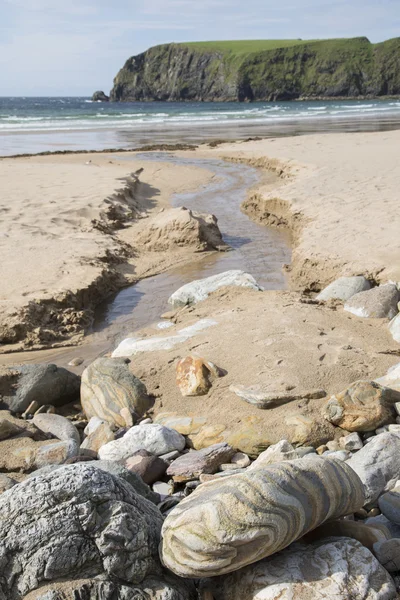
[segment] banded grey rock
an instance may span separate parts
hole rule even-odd
[[[185,438],[180,434],[174,430],[157,424],[147,424],[133,427],[127,431],[123,437],[115,440],[106,444],[99,449],[99,458],[105,460],[121,461],[128,458],[138,450],[144,449],[153,454],[159,456],[167,453],[173,450],[182,450],[185,446]]]
[[[353,512],[364,504],[364,492],[362,484],[358,477],[346,463],[314,456],[308,456],[301,459],[282,463],[209,482],[201,485],[169,514],[164,523],[162,533],[163,538],[160,552],[164,565],[177,574],[184,577],[198,577],[213,576],[231,572],[280,551],[296,540],[328,519],[334,519]]]
[[[45,413],[40,413],[33,416],[33,424],[40,430],[45,433],[48,433],[62,441],[73,440],[79,445],[81,442],[79,433],[76,427],[67,419],[61,415]]]
[[[159,572],[158,547],[162,518],[157,508],[140,496],[124,481],[86,463],[60,467],[47,475],[30,478],[0,496],[0,548],[0,586],[8,600],[17,600],[43,583],[62,579],[106,576],[118,583],[139,583],[148,576]]]
[[[292,401],[304,399],[316,399],[326,397],[326,393],[323,389],[309,390],[303,393],[279,392],[270,392],[272,391],[259,384],[247,387],[240,385],[231,385],[229,389],[238,396],[247,402],[261,409],[267,409],[271,407],[278,406]]]
[[[396,596],[396,589],[392,578],[373,556],[369,550],[353,539],[345,538],[328,538],[310,545],[295,544],[279,554],[246,567],[229,575],[209,580],[206,585],[216,600],[308,600],[313,599],[328,600],[393,600]]]
[[[383,491],[388,491],[392,489],[400,477],[400,436],[386,432],[371,438],[366,445],[349,459],[347,463],[357,474],[365,486],[366,505],[376,501]]]
[[[357,293],[368,290],[371,286],[368,280],[363,276],[352,276],[350,277],[341,277],[332,282],[317,295],[316,299],[320,301],[327,301],[333,299],[337,299],[343,301],[343,302],[348,300]]]
[[[165,572],[159,575],[146,577],[140,584],[132,585],[110,581],[92,579],[67,581],[60,583],[45,585],[25,596],[23,600],[196,600],[197,596],[195,588],[192,582],[180,579],[171,574]]]
[[[64,368],[60,368],[53,364],[34,364],[28,365],[16,366],[2,370],[0,374],[0,404],[4,403],[12,412],[23,413],[34,400],[41,406],[45,404],[61,406],[79,398],[80,377]]]
[[[209,294],[217,290],[222,287],[229,286],[244,287],[259,291],[264,290],[257,283],[253,276],[240,270],[231,270],[202,279],[193,281],[185,285],[180,288],[170,296],[168,303],[174,307],[178,307],[197,303],[207,298]]]
[[[360,292],[352,296],[345,304],[344,310],[349,312],[357,316],[367,318],[384,318],[393,319],[398,312],[397,304],[398,304],[400,297],[396,284],[385,284],[366,291]]]
[[[87,367],[82,374],[81,391],[81,399],[82,407],[88,419],[96,416],[118,427],[132,426],[136,420],[146,412],[151,406],[152,402],[147,393],[146,386],[129,370],[129,361],[122,358],[114,358],[100,357]]]

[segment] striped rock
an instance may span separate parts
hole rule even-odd
[[[81,386],[81,404],[88,420],[95,416],[119,427],[131,427],[137,419],[141,416],[151,407],[152,403],[147,393],[145,385],[131,373],[126,359],[102,357],[97,359],[85,369],[82,375]]]
[[[161,554],[164,565],[177,574],[184,577],[200,577],[215,576],[231,572],[276,553],[327,520],[338,518],[361,508],[364,503],[363,485],[358,477],[345,462],[314,456],[307,457],[216,480],[203,484],[173,510],[165,520],[162,532]]]

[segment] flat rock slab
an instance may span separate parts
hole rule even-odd
[[[168,301],[170,305],[177,307],[194,304],[206,299],[211,293],[222,287],[230,286],[250,288],[257,291],[262,291],[263,287],[259,286],[253,276],[240,270],[231,270],[220,274],[214,275],[204,279],[196,280],[183,286],[171,295]]]
[[[310,545],[295,544],[281,553],[235,572],[227,576],[209,580],[206,586],[212,593],[215,600],[308,600],[316,598],[324,600],[393,600],[396,596],[396,589],[391,577],[369,550],[356,541],[348,538],[328,538]]]
[[[357,293],[370,289],[371,285],[367,279],[363,276],[354,276],[350,277],[341,277],[332,282],[317,295],[316,299],[320,301],[326,301],[334,299],[340,300],[344,302],[348,300]]]
[[[220,443],[202,450],[190,452],[176,459],[167,469],[167,475],[171,476],[177,482],[184,482],[199,478],[201,474],[210,474],[215,473],[222,464],[228,462],[235,454],[236,450],[226,443]]]
[[[372,289],[355,294],[347,301],[344,307],[345,310],[357,316],[367,318],[384,318],[393,319],[398,312],[397,305],[400,299],[400,295],[396,285],[392,284],[386,284]]]
[[[266,409],[272,406],[278,406],[292,401],[304,399],[317,399],[326,397],[326,392],[320,389],[312,390],[301,393],[279,392],[272,392],[261,385],[255,385],[246,387],[241,385],[231,385],[229,389],[238,396],[247,402],[261,409]]]

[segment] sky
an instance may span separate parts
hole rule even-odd
[[[0,96],[89,96],[96,90],[104,90],[107,94],[112,86],[112,80],[127,58],[141,52],[154,45],[168,42],[243,39],[320,38],[366,36],[374,43],[400,35],[400,0],[287,0],[281,2],[274,0],[26,0],[0,0]]]

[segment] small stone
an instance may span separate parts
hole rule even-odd
[[[29,416],[34,415],[39,408],[39,403],[35,401],[32,401],[28,406],[26,410],[22,415],[23,420],[24,419],[27,419]]]
[[[197,416],[182,416],[175,413],[168,412],[164,412],[158,414],[154,421],[154,422],[165,426],[175,430],[184,435],[197,434],[206,423],[207,421],[205,417]]]
[[[232,458],[230,463],[220,465],[220,471],[229,470],[234,470],[238,468],[244,468],[248,467],[251,463],[251,461],[247,454],[240,452],[234,454]]]
[[[400,416],[400,402],[396,402],[395,404],[394,402],[394,407],[397,414],[398,415]]]
[[[168,465],[164,460],[142,449],[135,452],[132,456],[125,460],[124,466],[131,472],[133,472],[140,476],[144,482],[150,485],[159,480],[166,472]]]
[[[400,435],[400,425],[398,424],[389,424],[388,426],[388,430],[390,433],[394,433]]]
[[[400,400],[400,392],[390,388],[384,387],[373,381],[357,381],[340,393],[332,396],[326,406],[325,417],[329,422],[350,432],[359,431],[357,432],[370,431],[393,421],[394,417],[393,404]]]
[[[102,422],[99,426],[95,428],[93,432],[88,435],[82,443],[80,447],[80,453],[84,455],[91,456],[97,458],[99,451],[101,447],[115,439],[114,433],[109,423],[107,422]]]
[[[368,511],[368,516],[369,518],[378,516],[382,513],[381,512],[378,508],[372,508],[372,509]]]
[[[19,427],[12,422],[6,419],[0,418],[0,441],[13,437],[22,433],[23,429]]]
[[[400,487],[396,487],[390,491],[385,493],[380,497],[378,502],[379,508],[383,515],[388,518],[392,522],[400,525]]]
[[[57,465],[65,463],[66,460],[79,454],[79,446],[76,441],[71,439],[66,441],[62,441],[52,444],[41,446],[36,453],[35,462],[35,467],[39,468],[50,465]]]
[[[342,449],[351,452],[359,450],[363,447],[363,443],[360,435],[356,432],[350,434],[339,439],[339,444]]]
[[[173,494],[173,490],[174,490],[173,486],[171,483],[167,483],[160,481],[156,481],[152,486],[153,491],[159,494],[161,497],[170,496]]]
[[[289,391],[282,392],[278,391],[272,391],[267,387],[260,385],[245,386],[241,385],[232,385],[228,388],[239,397],[260,409],[266,409],[288,403],[292,401],[306,399],[316,399],[325,397],[326,393],[324,390],[320,389],[304,391],[303,393],[292,393]]]
[[[326,445],[328,449],[328,451],[336,451],[340,450],[340,446],[338,441],[336,440],[331,440],[326,443]]]
[[[271,446],[259,455],[255,461],[249,466],[249,470],[266,467],[267,465],[295,459],[299,457],[295,448],[286,440],[283,440]]]
[[[0,473],[0,494],[1,494],[9,489],[10,489],[15,485],[18,483],[13,479],[4,474]]]
[[[81,442],[79,433],[75,426],[67,419],[61,415],[44,413],[38,414],[36,413],[33,418],[33,422],[36,427],[44,433],[48,433],[62,441],[70,440],[74,440],[78,446]]]
[[[73,359],[68,363],[68,366],[72,366],[75,367],[81,365],[84,361],[84,359],[80,357],[77,357]]]
[[[147,424],[151,424],[153,422],[151,418],[146,418],[142,420],[137,424],[143,425]]]
[[[389,429],[388,425],[386,425],[381,427],[380,427],[375,430],[375,434],[378,435],[386,432],[390,430]]]
[[[176,366],[176,382],[183,396],[199,396],[207,394],[212,384],[212,373],[207,363],[204,359],[192,356],[187,356],[186,358],[179,360]]]
[[[392,284],[385,284],[353,295],[345,304],[344,309],[359,317],[370,318],[383,318],[392,319],[397,315],[398,311],[397,304],[399,300],[399,292],[396,285]]]
[[[97,417],[91,417],[87,423],[87,424],[84,429],[84,433],[87,437],[88,436],[92,433],[100,426],[107,422]]]
[[[317,454],[320,455],[321,455],[328,450],[328,447],[325,445],[320,445],[316,450]]]
[[[368,517],[368,513],[367,512],[364,508],[361,508],[355,512],[354,515],[356,518],[361,519],[365,519]]]
[[[304,456],[311,454],[315,454],[316,452],[315,448],[311,446],[301,447],[296,448],[296,452],[299,457],[300,458],[302,458]]]
[[[347,451],[342,450],[339,450],[335,451],[327,451],[323,453],[323,456],[327,457],[331,459],[333,458],[338,460],[345,461],[349,459],[351,455],[351,453]]]
[[[174,460],[180,456],[180,452],[176,450],[170,452],[160,456],[160,457],[163,461],[170,462],[173,460]]]
[[[237,475],[241,473],[245,473],[247,469],[239,469],[241,468],[233,470],[228,471],[224,471],[212,474],[202,474],[199,476],[199,480],[202,484],[203,483],[209,482],[214,480],[226,477],[229,477],[233,475]]]
[[[373,546],[373,551],[377,559],[380,563],[389,573],[394,572],[398,572],[400,569],[400,539],[392,539],[376,542]]]
[[[232,458],[236,451],[226,443],[220,443],[201,450],[190,452],[178,458],[170,464],[167,470],[167,474],[173,477],[174,481],[179,482],[184,482],[199,478],[201,474],[213,474],[218,470],[219,466]]]
[[[361,276],[354,276],[350,277],[341,277],[332,282],[317,295],[316,299],[320,301],[327,301],[333,299],[337,299],[344,302],[348,300],[357,293],[370,289],[371,285],[365,277]]]

